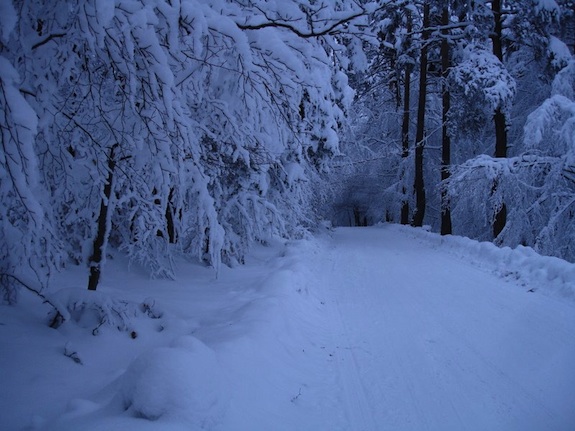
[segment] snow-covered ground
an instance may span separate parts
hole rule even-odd
[[[150,281],[138,267],[129,268],[120,257],[108,263],[102,287],[94,296],[84,291],[86,276],[78,268],[69,270],[52,286],[54,303],[99,304],[102,309],[122,311],[100,327],[97,312],[75,310],[57,331],[45,325],[48,307],[24,292],[17,307],[0,306],[0,428],[4,430],[185,430],[206,429],[222,431],[317,430],[575,430],[575,266],[557,259],[538,256],[529,249],[510,250],[455,237],[442,237],[417,229],[386,225],[380,227],[327,230],[307,240],[286,244],[279,243],[255,250],[245,266],[222,270],[217,280],[211,269],[181,262],[177,281]]]

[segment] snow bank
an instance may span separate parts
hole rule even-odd
[[[69,395],[71,400],[58,411],[41,412],[33,426],[34,430],[51,431],[201,430],[235,431],[242,429],[253,431],[309,429],[339,429],[336,425],[342,417],[332,415],[338,392],[335,383],[335,365],[331,361],[333,329],[326,322],[325,298],[318,296],[316,286],[321,272],[310,258],[321,257],[324,244],[312,238],[286,246],[284,242],[254,251],[247,264],[234,270],[224,269],[217,280],[204,268],[194,268],[174,286],[163,285],[161,308],[163,316],[153,320],[140,306],[141,298],[157,293],[159,281],[150,282],[149,291],[131,276],[117,271],[112,279],[123,286],[122,291],[109,288],[101,293],[63,289],[49,297],[62,310],[66,323],[54,333],[65,335],[84,364],[80,365],[65,356],[62,364],[90,380],[100,381],[85,391],[79,390]],[[115,327],[127,327],[137,332],[136,339],[117,331]],[[98,338],[89,335],[94,326],[100,329]],[[156,304],[146,300],[150,310],[158,310]],[[182,320],[179,325],[170,324],[173,319]],[[124,284],[124,277],[132,277]]]
[[[335,387],[336,365],[330,356],[334,328],[329,324],[325,301],[318,291],[317,285],[322,282],[323,271],[319,265],[324,244],[314,239],[299,241],[282,252],[281,266],[254,287],[256,295],[251,303],[244,308],[244,317],[233,325],[238,330],[236,337],[215,346],[226,372],[231,396],[229,408],[221,429],[227,431],[245,430],[256,431],[279,430],[277,431],[343,429],[338,425],[341,418],[334,414],[339,389]]]
[[[540,255],[529,247],[520,246],[516,248],[504,247],[500,248],[490,242],[479,242],[465,237],[453,236],[444,236],[421,229],[416,229],[404,226],[393,226],[397,229],[407,234],[427,242],[445,251],[462,259],[470,260],[474,265],[492,272],[500,276],[517,282],[533,291],[541,289],[542,293],[563,297],[575,301],[575,265],[559,258]]]

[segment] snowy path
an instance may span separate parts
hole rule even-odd
[[[10,431],[186,431],[203,429],[217,431],[575,431],[575,265],[537,255],[529,250],[501,250],[491,245],[455,237],[447,239],[422,231],[392,225],[369,228],[341,229],[289,244],[281,242],[255,249],[245,267],[224,268],[217,281],[211,269],[198,265],[182,264],[178,282],[151,280],[143,273],[128,270],[120,258],[109,263],[107,284],[99,293],[104,298],[120,298],[137,304],[150,297],[163,314],[161,318],[135,317],[129,322],[138,335],[136,339],[109,326],[93,337],[89,319],[53,330],[46,327],[46,307],[32,297],[15,307],[0,306],[0,429]],[[64,275],[59,284],[83,292],[83,274],[78,268]],[[72,348],[83,361],[81,366],[63,353]]]
[[[324,295],[333,308],[334,339],[343,353],[339,355],[338,375],[343,392],[349,430],[575,430],[575,308],[570,304],[537,294],[527,293],[526,289],[480,270],[460,259],[443,253],[394,229],[338,229],[334,234],[332,251],[320,259],[330,266],[324,277]]]

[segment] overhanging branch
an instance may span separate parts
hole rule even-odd
[[[45,44],[54,39],[63,37],[67,34],[63,33],[53,33],[55,34],[51,34],[41,41],[37,43],[32,46],[32,50],[34,50],[39,47]]]
[[[319,31],[312,30],[308,32],[304,32],[294,26],[283,21],[276,20],[272,20],[259,24],[251,25],[253,24],[247,24],[235,23],[242,30],[258,30],[266,28],[282,28],[287,30],[302,38],[311,38],[324,36],[329,34],[333,34],[336,29],[341,26],[354,20],[367,13],[364,9],[349,16],[336,21]]]

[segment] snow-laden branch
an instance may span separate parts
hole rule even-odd
[[[266,21],[257,24],[249,23],[236,23],[239,28],[243,30],[258,30],[271,27],[284,29],[289,31],[301,38],[313,38],[340,33],[343,31],[342,27],[346,24],[351,22],[362,16],[366,16],[367,12],[366,10],[361,10],[342,18],[333,20],[327,24],[323,23],[322,27],[318,29],[314,28],[317,23],[311,22],[309,27],[304,30],[300,29],[290,22],[286,20],[276,19],[271,18],[265,15]]]
[[[34,50],[46,44],[52,40],[59,38],[65,37],[67,35],[64,33],[55,33],[47,36],[47,37],[40,41],[34,44],[31,49]]]

